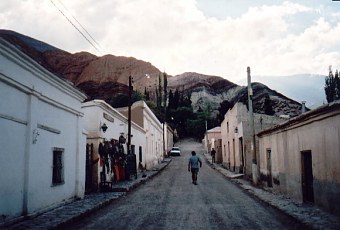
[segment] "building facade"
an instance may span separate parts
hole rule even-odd
[[[145,130],[145,151],[147,154],[145,157],[145,163],[144,167],[147,169],[151,169],[163,160],[165,156],[164,149],[164,145],[163,126],[162,124],[151,110],[144,101],[138,101],[133,103],[131,107],[131,120],[141,127]],[[128,114],[128,107],[118,108],[116,109],[125,116],[129,115]]]
[[[216,164],[217,163],[222,163],[222,140],[221,131],[221,127],[215,127],[215,128],[208,130],[207,130],[206,134],[206,138],[205,138],[207,145],[206,144],[206,149],[209,155],[211,152],[212,148],[214,148],[216,152],[215,157]]]
[[[287,195],[299,201],[313,203],[330,211],[340,214],[340,141],[340,101],[332,103],[303,114],[275,127],[263,131],[259,133],[260,167],[261,176],[265,186],[271,187],[275,190]]]
[[[122,114],[102,100],[95,100],[83,103],[82,110],[84,113],[85,128],[88,132],[87,143],[87,148],[86,181],[87,192],[96,191],[100,189],[101,182],[116,182],[127,179],[127,175],[125,173],[125,165],[122,165],[122,160],[126,161],[127,149],[126,143],[128,132],[128,119]],[[132,153],[136,155],[136,161],[134,166],[137,170],[140,163],[145,165],[148,152],[145,151],[146,142],[145,139],[145,130],[134,122],[131,122],[131,132],[132,136],[131,141],[131,147]],[[102,148],[106,149],[101,153]],[[123,167],[116,168],[118,165]],[[108,149],[109,148],[108,152],[104,152]]]
[[[222,164],[227,168],[235,172],[244,174],[248,178],[252,178],[252,170],[253,158],[251,150],[252,137],[250,133],[251,127],[250,128],[249,115],[247,106],[242,103],[237,103],[225,114],[225,118],[221,124],[222,148]],[[286,121],[286,119],[274,116],[271,116],[263,114],[258,114],[254,113],[254,128],[256,133],[266,128],[271,127]],[[259,159],[258,148],[258,140],[255,134],[256,160]]]
[[[68,82],[52,74],[15,47],[0,38],[0,128],[2,132],[0,139],[1,150],[0,159],[0,166],[1,170],[0,179],[1,186],[0,193],[0,222],[5,223],[20,217],[32,215],[84,196],[85,184],[84,174],[86,133],[83,129],[83,114],[81,110],[81,104],[87,97]]]
[[[165,131],[164,133],[165,137],[164,135],[165,147],[165,153],[168,158],[169,154],[169,153],[171,149],[174,145],[174,132],[170,125],[167,123],[165,123],[164,129]]]

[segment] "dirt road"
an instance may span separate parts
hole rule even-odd
[[[198,177],[198,185],[193,185],[191,181],[191,175],[187,170],[187,164],[192,150],[195,150],[202,159],[203,148],[201,144],[190,139],[182,141],[176,144],[182,149],[182,156],[178,157],[173,157],[172,161],[165,170],[156,177],[129,194],[125,197],[79,222],[68,228],[73,229],[295,229],[301,227],[295,221],[267,205],[251,197],[238,187],[213,169],[203,160],[203,166],[200,171]]]

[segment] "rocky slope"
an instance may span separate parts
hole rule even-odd
[[[158,84],[158,78],[162,75],[161,71],[150,63],[130,57],[123,57],[111,55],[107,55],[100,57],[94,55],[86,52],[81,52],[72,54],[59,49],[48,44],[12,31],[4,30],[0,30],[0,36],[21,49],[25,53],[30,56],[47,69],[59,76],[72,82],[89,96],[88,100],[97,99],[109,100],[111,97],[120,93],[127,93],[128,87],[129,76],[133,76],[133,88],[143,93],[146,88],[152,95]],[[222,101],[227,100],[233,102],[244,101],[247,96],[247,89],[220,77],[204,75],[197,73],[189,72],[174,76],[168,76],[168,84],[169,90],[178,90],[185,93],[190,93],[193,106],[195,110],[208,104],[216,111]],[[298,102],[292,100],[260,83],[253,84],[254,98],[254,111],[260,113],[264,113],[264,95],[269,94],[276,115],[286,114],[292,116],[300,114],[301,106]]]
[[[180,75],[177,75],[169,79],[169,89],[173,90],[178,89],[182,91],[191,93],[191,99],[194,109],[197,110],[204,107],[209,104],[215,113],[221,102],[225,100],[235,103],[239,101],[246,102],[247,100],[247,87],[240,86],[218,76],[212,76],[195,73],[185,73]],[[265,96],[268,95],[271,100],[272,106],[276,116],[284,115],[295,116],[301,113],[301,104],[269,88],[265,85],[260,83],[252,83],[253,93],[254,93],[253,100],[254,112],[259,113],[264,113],[264,108]]]

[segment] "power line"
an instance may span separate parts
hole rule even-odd
[[[64,4],[59,0],[58,1],[64,8],[65,10],[66,8],[67,13],[68,11],[70,16],[71,14],[71,16],[86,33],[92,40],[95,44],[96,42],[96,46],[97,44],[102,51],[104,49],[101,46],[91,35],[85,28],[72,14]]]
[[[53,0],[50,0],[50,1],[58,10],[67,20],[84,38],[90,43],[92,47],[100,53],[101,53],[97,47],[83,34],[85,33],[82,33],[78,27],[67,17],[61,9],[57,7],[55,3],[54,4]]]

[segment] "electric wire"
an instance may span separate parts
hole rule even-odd
[[[62,2],[63,1],[58,0],[58,1],[64,8],[69,14],[78,24],[85,32],[100,49],[103,50],[102,46],[98,43],[95,39],[86,29],[76,18],[76,17],[72,15],[72,14],[68,9]]]
[[[81,32],[79,28],[67,17],[61,9],[57,7],[55,3],[54,4],[53,0],[50,0],[50,1],[56,8],[67,20],[83,37],[88,41],[86,42],[89,42],[92,47],[96,49],[95,50],[99,53],[100,53],[100,50],[87,38],[83,32]]]

